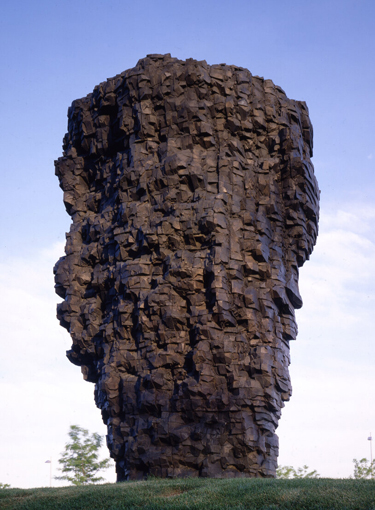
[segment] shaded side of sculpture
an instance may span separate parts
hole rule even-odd
[[[283,403],[291,394],[289,374],[289,341],[297,336],[294,309],[303,306],[298,289],[298,269],[309,256],[316,241],[319,193],[310,158],[312,154],[312,129],[305,103],[288,99],[282,89],[240,67],[174,59],[167,55],[151,55],[139,61],[137,66],[96,87],[88,97],[73,102],[69,112],[68,132],[64,140],[64,155],[56,163],[56,172],[64,193],[64,204],[73,221],[66,245],[66,254],[55,266],[56,292],[65,299],[58,307],[59,323],[69,330],[74,344],[67,354],[71,362],[82,367],[84,378],[95,383],[95,400],[108,427],[107,443],[117,468],[118,480],[142,478],[146,475],[231,477],[238,476],[275,476],[279,442],[275,433]]]

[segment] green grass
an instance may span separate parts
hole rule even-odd
[[[78,487],[21,489],[0,489],[0,510],[118,510],[122,509],[169,510],[278,510],[290,509],[307,510],[375,510],[375,480],[325,479],[298,479],[292,480],[270,479],[191,479],[160,480],[156,479],[140,482],[126,482],[118,484],[95,485]]]

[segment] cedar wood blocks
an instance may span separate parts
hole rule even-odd
[[[65,300],[57,306],[60,323],[70,332],[73,344],[67,355],[71,362],[80,366],[85,379],[95,384],[95,400],[108,427],[107,444],[116,463],[118,480],[140,479],[146,476],[275,477],[279,443],[275,432],[284,402],[291,397],[289,343],[297,334],[294,309],[303,306],[298,289],[298,269],[311,254],[317,235],[319,193],[312,165],[312,128],[305,103],[288,99],[282,89],[240,67],[173,58],[169,55],[148,55],[133,68],[97,86],[89,96],[72,102],[63,156],[56,161],[56,171],[72,223],[66,244],[66,254],[55,266],[56,292]]]

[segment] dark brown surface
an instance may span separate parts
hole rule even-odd
[[[289,373],[289,342],[298,333],[293,309],[303,306],[298,290],[298,269],[310,255],[316,239],[319,193],[310,158],[312,151],[312,129],[305,103],[288,99],[282,89],[240,67],[178,60],[167,55],[151,55],[139,61],[137,66],[96,87],[88,97],[73,102],[69,112],[68,132],[64,140],[64,156],[56,162],[56,172],[64,193],[64,202],[73,221],[66,245],[66,254],[55,266],[56,292],[66,300],[57,307],[60,324],[69,330],[74,344],[68,354],[70,361],[81,366],[85,379],[96,383],[95,400],[108,427],[108,445],[117,467],[118,480],[141,478],[146,475],[231,477],[236,476],[275,476],[278,451],[276,429],[284,401],[291,396]]]

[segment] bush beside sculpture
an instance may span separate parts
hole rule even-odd
[[[296,468],[289,466],[278,466],[276,473],[276,477],[280,479],[291,479],[312,478],[318,478],[320,477],[319,473],[315,470],[311,470],[306,464],[304,466]]]
[[[371,479],[375,478],[375,460],[371,461],[370,462],[367,458],[363,458],[359,460],[353,458],[354,468],[354,473],[353,475],[355,479]]]

